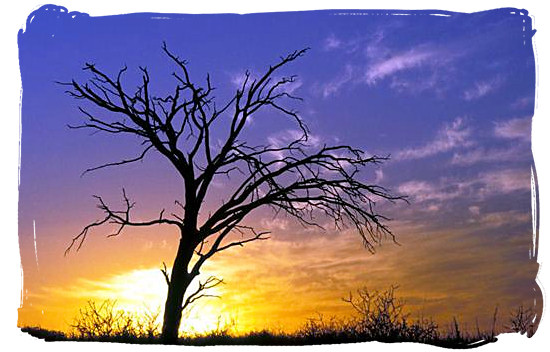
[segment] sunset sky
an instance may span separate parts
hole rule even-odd
[[[86,300],[116,299],[121,307],[138,311],[163,306],[166,287],[159,269],[173,260],[179,237],[171,228],[127,229],[117,238],[106,238],[109,229],[95,229],[79,252],[62,255],[73,237],[88,223],[102,217],[91,195],[100,195],[113,204],[119,204],[122,186],[137,204],[136,215],[144,219],[156,216],[161,209],[175,209],[174,200],[181,199],[182,185],[173,169],[156,154],[134,165],[97,171],[80,177],[84,169],[137,155],[139,144],[135,139],[66,128],[83,120],[77,104],[56,81],[85,80],[88,76],[80,69],[88,61],[115,75],[122,66],[128,65],[127,86],[134,88],[138,65],[148,67],[153,84],[162,94],[174,86],[170,63],[160,50],[165,40],[171,51],[188,60],[192,77],[201,83],[209,72],[221,103],[235,91],[246,69],[258,75],[288,52],[310,46],[307,54],[284,70],[299,77],[290,89],[304,101],[294,105],[311,130],[313,145],[342,143],[356,146],[372,154],[392,156],[385,164],[365,169],[361,177],[409,197],[410,203],[378,204],[377,211],[393,219],[389,224],[399,243],[386,242],[370,255],[355,232],[304,228],[288,218],[265,211],[255,212],[246,223],[272,232],[271,239],[230,250],[216,256],[201,270],[204,278],[215,273],[227,283],[217,288],[220,299],[206,299],[191,311],[184,329],[202,331],[215,327],[219,316],[226,320],[236,319],[240,331],[265,328],[292,330],[317,313],[344,318],[353,312],[340,298],[361,287],[385,289],[394,283],[413,316],[431,316],[444,327],[454,316],[473,327],[476,318],[487,327],[497,305],[504,318],[520,304],[540,310],[542,299],[535,278],[538,268],[535,258],[531,209],[531,124],[535,94],[535,68],[530,17],[516,9],[464,15],[369,11],[327,11],[248,15],[135,15],[90,17],[53,8],[33,14],[19,38],[20,64],[23,89],[19,215],[19,239],[24,272],[23,305],[18,323],[64,330]],[[289,139],[295,131],[274,113],[255,116],[246,135],[254,142],[275,144]],[[214,185],[202,216],[220,202],[232,182],[220,178]]]

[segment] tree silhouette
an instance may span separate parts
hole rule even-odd
[[[129,92],[121,82],[127,68],[121,68],[117,75],[110,76],[88,62],[83,69],[91,74],[87,82],[81,83],[74,80],[65,84],[69,95],[108,112],[108,117],[100,117],[79,106],[86,122],[69,128],[88,129],[114,134],[134,135],[141,139],[142,150],[136,157],[89,168],[86,172],[141,161],[148,153],[158,152],[168,160],[182,179],[184,186],[183,200],[175,200],[183,213],[166,216],[163,210],[150,221],[134,221],[130,215],[134,204],[123,189],[124,208],[116,210],[107,205],[101,197],[94,195],[105,218],[89,224],[74,238],[67,249],[80,249],[91,228],[114,223],[118,229],[109,236],[118,236],[124,228],[157,225],[175,226],[181,235],[171,272],[165,266],[162,270],[168,289],[161,337],[168,343],[176,342],[183,308],[206,295],[204,291],[219,284],[221,280],[212,277],[200,283],[197,291],[190,293],[187,288],[199,274],[203,264],[216,253],[251,242],[268,239],[268,232],[259,232],[242,221],[257,208],[269,206],[276,212],[285,213],[305,226],[321,226],[321,220],[331,219],[338,229],[350,226],[355,228],[370,251],[385,237],[396,239],[385,223],[388,219],[374,211],[375,201],[382,199],[392,201],[403,198],[392,195],[382,187],[362,182],[357,175],[362,167],[384,161],[386,157],[368,156],[362,151],[346,145],[324,146],[315,149],[310,145],[308,128],[296,112],[284,106],[281,102],[297,99],[288,88],[295,80],[295,76],[275,77],[283,67],[304,55],[308,49],[295,51],[281,58],[256,79],[247,71],[232,98],[219,107],[215,102],[214,90],[208,74],[204,87],[192,82],[187,62],[174,55],[164,43],[163,51],[175,67],[172,77],[176,85],[171,95],[159,97],[150,92],[150,77],[146,68],[140,67],[141,82],[135,91]],[[240,138],[254,115],[267,109],[271,109],[292,120],[300,131],[285,145],[253,145]],[[223,203],[200,224],[198,216],[213,180],[220,176],[232,177],[235,185]],[[225,138],[219,146],[213,143],[213,131],[225,133]],[[231,233],[240,233],[237,240]]]

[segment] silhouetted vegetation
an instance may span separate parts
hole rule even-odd
[[[387,340],[400,340],[426,342],[437,340],[439,336],[437,324],[433,320],[421,318],[411,322],[409,314],[404,313],[404,302],[395,296],[395,291],[398,287],[392,286],[384,292],[374,291],[369,291],[366,287],[358,290],[356,297],[351,293],[344,301],[349,303],[353,307],[356,312],[357,316],[353,324],[360,335],[368,336],[374,340],[386,341]]]
[[[529,338],[534,334],[535,330],[535,314],[531,308],[525,309],[522,305],[517,308],[517,310],[511,313],[510,320],[508,327],[509,331],[518,332],[522,334],[526,333]]]
[[[235,321],[224,324],[218,323],[216,328],[207,333],[180,336],[177,343],[184,345],[305,345],[366,342],[370,341],[391,342],[419,342],[449,348],[471,348],[497,341],[496,334],[506,332],[519,332],[532,336],[536,329],[534,312],[521,306],[511,313],[508,322],[503,331],[496,331],[498,308],[494,311],[491,331],[481,331],[476,319],[476,332],[465,330],[455,317],[447,329],[442,329],[434,320],[426,318],[411,319],[410,314],[405,312],[405,301],[395,296],[396,286],[391,286],[387,291],[370,291],[366,288],[359,289],[355,294],[351,293],[343,300],[352,306],[356,315],[346,319],[339,319],[335,317],[326,318],[321,314],[314,318],[308,319],[299,329],[291,333],[266,329],[238,335],[232,333]],[[159,316],[161,312],[147,312],[137,316],[116,308],[116,302],[108,300],[99,305],[90,301],[79,313],[71,325],[71,332],[67,333],[46,330],[35,327],[21,328],[24,332],[47,341],[97,341],[148,344],[160,344],[166,342],[161,338]]]
[[[159,319],[160,311],[154,312],[145,312],[139,315],[129,313],[116,308],[116,301],[108,300],[99,305],[90,300],[85,307],[79,310],[79,314],[74,320],[70,327],[73,329],[72,335],[77,339],[88,340],[109,340],[113,339],[126,341],[136,339],[150,339],[158,336],[160,324]]]

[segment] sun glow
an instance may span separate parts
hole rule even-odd
[[[91,300],[99,303],[105,300],[116,300],[116,307],[139,318],[143,318],[158,313],[159,330],[162,321],[163,307],[167,292],[167,286],[159,269],[138,269],[110,277],[104,281],[85,281],[90,290],[81,291],[81,296],[86,296]],[[198,334],[210,332],[219,328],[223,328],[230,325],[228,316],[224,316],[223,312],[224,306],[217,298],[203,298],[195,303],[183,313],[180,334]],[[190,287],[189,292],[194,292],[198,286],[197,278]],[[210,290],[208,294],[214,295],[218,294],[215,288]]]

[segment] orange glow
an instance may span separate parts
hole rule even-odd
[[[489,326],[495,306],[499,305],[502,322],[508,315],[510,310],[522,304],[529,306],[533,303],[525,300],[528,295],[507,284],[511,280],[537,269],[529,262],[522,267],[506,262],[506,256],[513,252],[527,250],[529,240],[504,242],[481,256],[471,249],[483,245],[483,239],[453,233],[429,233],[420,228],[406,230],[396,221],[395,226],[402,235],[400,239],[401,247],[387,242],[375,255],[369,254],[362,246],[356,235],[350,231],[333,236],[320,234],[301,242],[279,240],[276,235],[272,239],[229,250],[212,258],[201,270],[200,279],[204,280],[211,275],[224,279],[225,284],[216,287],[210,293],[221,297],[200,299],[184,316],[180,332],[201,333],[227,326],[236,334],[264,328],[291,332],[301,327],[306,321],[320,313],[326,317],[349,318],[354,311],[340,299],[360,287],[382,290],[393,284],[399,285],[396,296],[403,297],[413,320],[419,316],[432,317],[444,328],[454,316],[471,327],[477,318],[482,329]],[[100,248],[87,249],[60,263],[57,268],[44,266],[39,269],[43,272],[49,271],[52,276],[41,274],[45,279],[37,285],[40,280],[33,273],[31,284],[20,313],[19,325],[40,325],[47,328],[67,331],[79,308],[85,306],[87,300],[100,302],[106,299],[117,300],[117,307],[139,314],[163,308],[166,286],[160,270],[162,260],[168,261],[172,242],[160,249],[161,244],[148,245],[149,240],[140,241],[129,237],[115,240],[133,244],[123,256],[136,258],[117,269],[118,255],[111,252],[112,248],[124,248],[123,244],[100,238],[96,243]],[[76,263],[87,266],[95,263],[95,272],[85,278],[80,276],[88,269],[71,267]],[[155,255],[157,245],[164,258],[160,259]],[[55,275],[65,271],[70,272],[66,278]],[[148,264],[139,266],[138,260]],[[459,235],[460,242],[453,241]]]

